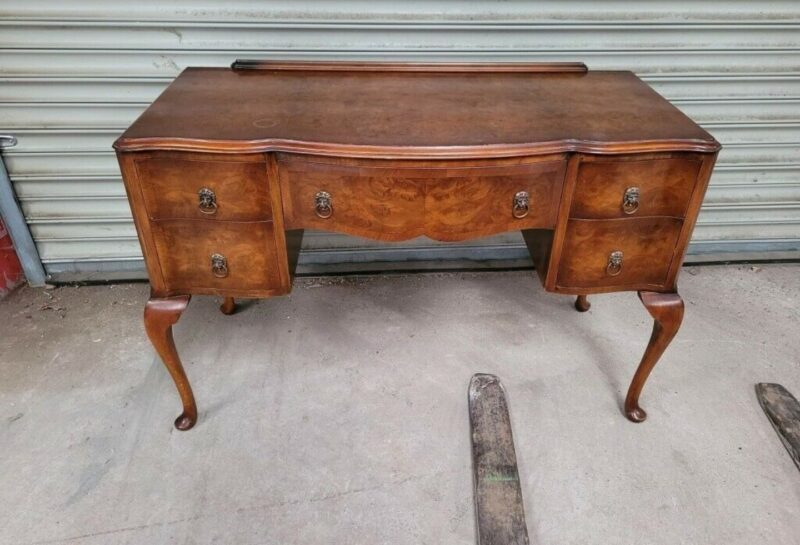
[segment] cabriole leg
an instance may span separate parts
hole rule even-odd
[[[578,295],[575,301],[574,305],[577,311],[581,312],[585,312],[589,310],[591,306],[590,302],[588,300],[588,295]]]
[[[682,321],[684,310],[684,304],[682,298],[676,293],[661,293],[640,291],[638,295],[643,304],[655,321],[649,343],[630,385],[625,402],[625,413],[628,419],[634,422],[643,422],[647,416],[646,412],[639,406],[639,397],[645,383],[653,368],[677,332]]]
[[[176,349],[171,328],[178,320],[190,301],[190,295],[162,298],[151,298],[145,306],[144,317],[145,328],[152,343],[175,383],[183,405],[183,412],[175,421],[175,427],[183,431],[188,430],[195,425],[197,418],[197,410],[192,390]]]
[[[225,297],[223,303],[220,307],[221,312],[226,315],[230,315],[234,313],[236,309],[235,300],[233,297]]]

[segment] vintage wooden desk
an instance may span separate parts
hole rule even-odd
[[[187,68],[115,144],[153,291],[143,314],[147,333],[175,382],[184,407],[174,426],[187,431],[198,420],[195,400],[172,337],[172,328],[194,294],[224,296],[223,313],[234,312],[234,297],[261,298],[289,293],[303,228],[312,228],[396,242],[424,235],[440,241],[456,241],[521,230],[545,290],[578,296],[574,306],[581,311],[589,309],[588,294],[635,290],[654,321],[653,333],[628,391],[624,411],[629,419],[639,423],[647,417],[638,400],[646,379],[680,326],[684,308],[675,284],[720,144],[630,72],[588,71],[583,64],[423,64],[236,61],[231,68]]]

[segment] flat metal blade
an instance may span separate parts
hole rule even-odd
[[[759,383],[755,388],[758,401],[790,455],[798,469],[800,469],[800,402],[785,388],[781,384]]]
[[[472,377],[469,388],[469,412],[471,428],[474,487],[478,541],[478,545],[529,545],[524,509],[508,407],[504,389],[497,376],[486,374],[477,374]]]

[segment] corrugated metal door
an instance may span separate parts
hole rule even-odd
[[[258,1],[141,0],[133,3],[84,0],[67,3],[51,0],[5,0],[0,8],[0,130],[18,135],[20,145],[6,155],[7,165],[46,268],[60,278],[105,278],[117,271],[143,271],[140,250],[110,143],[184,67],[193,65],[226,66],[236,57],[313,59],[540,60],[585,61],[591,69],[632,69],[725,144],[690,248],[695,260],[746,256],[762,258],[800,256],[800,1],[582,1],[504,2],[351,0],[343,2],[312,1],[285,3]],[[435,259],[516,259],[525,254],[517,234],[446,247],[424,239],[391,245],[314,232],[306,237],[305,263]]]

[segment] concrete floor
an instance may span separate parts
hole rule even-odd
[[[621,416],[620,403],[650,332],[651,320],[633,293],[596,296],[588,314],[574,312],[571,298],[543,293],[532,271],[299,279],[292,296],[251,303],[234,317],[222,316],[213,297],[196,297],[174,333],[200,404],[200,423],[186,434],[171,428],[180,406],[172,383],[147,341],[140,320],[149,287],[138,284],[19,291],[0,304],[0,544],[436,544],[473,544],[475,540],[466,392],[474,371],[499,374],[509,395],[531,542],[539,544],[800,544],[800,475],[755,400],[752,386],[759,381],[778,381],[800,396],[800,265],[691,267],[682,273],[682,293],[688,306],[683,328],[652,376],[641,401],[651,417],[641,426],[630,423]]]

